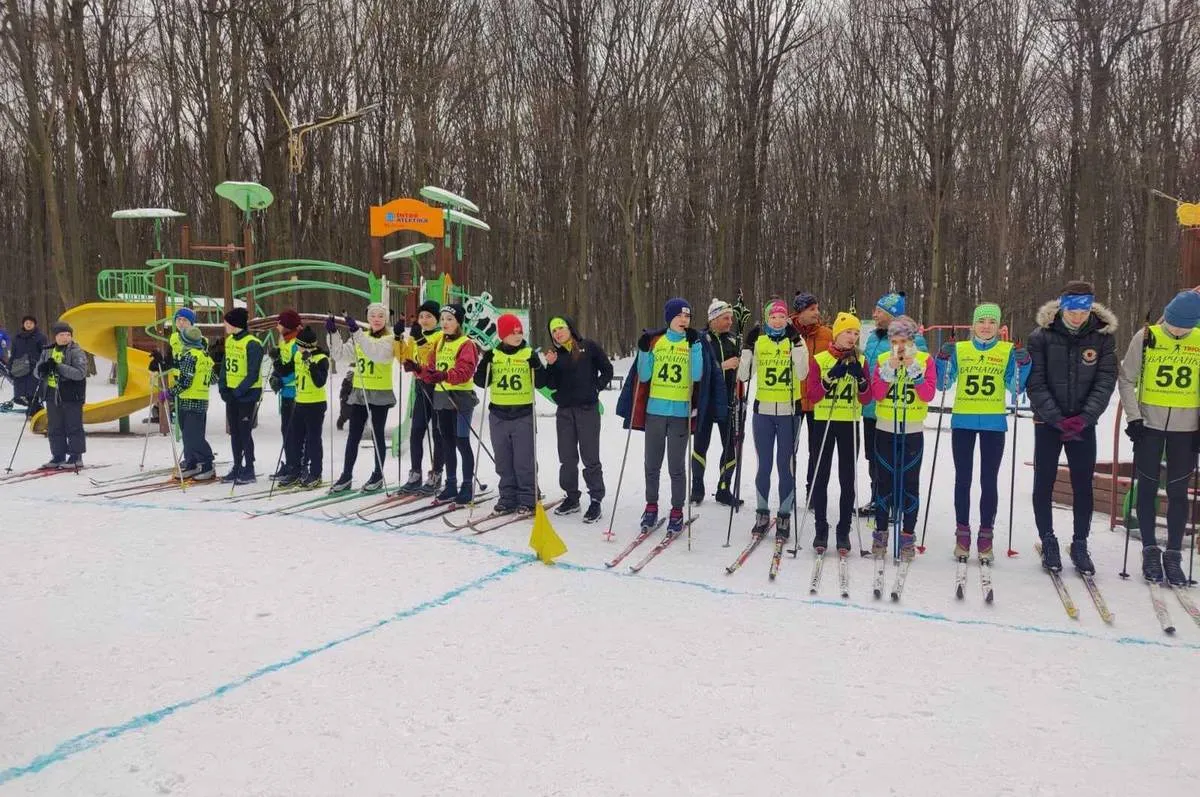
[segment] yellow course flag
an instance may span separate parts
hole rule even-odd
[[[554,529],[540,500],[535,505],[534,521],[529,543],[541,561],[549,564],[553,563],[554,559],[566,553],[567,547]]]

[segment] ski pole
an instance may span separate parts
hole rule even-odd
[[[171,405],[166,401],[160,401],[160,413],[165,413],[167,432],[170,439],[173,462],[173,466],[176,477],[179,481],[181,491],[186,491],[186,486],[184,482],[180,460],[171,417]]]
[[[613,505],[613,509],[610,515],[610,522],[607,529],[603,534],[605,540],[611,542],[615,540],[615,536],[612,530],[612,525],[619,508],[619,501],[633,427],[633,414],[636,409],[638,400],[641,383],[635,367],[633,374],[635,380],[629,422]]]
[[[489,362],[488,366],[485,370],[485,376],[482,402],[481,403],[481,423],[480,430],[481,434],[477,435],[477,444],[474,458],[476,463],[475,469],[476,475],[478,471],[479,455],[482,444],[482,431],[487,410],[487,404],[488,390],[490,385],[491,363]],[[468,521],[472,520],[477,501],[472,501],[468,513]],[[530,368],[530,378],[532,381],[532,368]],[[497,474],[499,469],[498,464],[496,464]]]
[[[829,413],[830,417],[826,420],[817,459],[817,471],[814,475],[814,486],[822,465],[827,442],[832,423],[832,418],[841,394],[836,389],[836,382],[830,406]],[[805,506],[799,526],[796,531],[793,547],[788,551],[795,559],[801,547],[799,541],[806,527],[812,500],[812,490],[806,496]],[[814,405],[814,421],[816,411]]]
[[[139,467],[139,471],[144,470],[148,449],[148,445],[151,424],[145,424],[146,428],[143,436],[144,438],[143,450],[141,460]],[[152,398],[152,407],[157,400],[157,394],[160,390],[159,383],[160,378],[158,372],[154,372],[151,379],[151,388],[154,394]]]
[[[939,407],[939,414],[937,428],[937,433],[931,466],[930,484],[928,489],[920,544],[916,547],[919,554],[923,554],[926,549],[924,544],[929,520],[934,482],[936,474],[936,466],[945,414],[946,397],[948,392],[949,384],[942,392]],[[951,339],[952,344],[954,340],[953,333]]]
[[[1192,544],[1189,555],[1189,571],[1188,576],[1189,586],[1196,583],[1193,579],[1193,569],[1195,556],[1197,531],[1195,520],[1197,504],[1197,496],[1200,491],[1200,452],[1197,452],[1196,466],[1193,471],[1193,490],[1190,509],[1191,515],[1188,520],[1192,528]]]
[[[737,400],[734,410],[735,415],[731,420],[729,436],[729,444],[734,446],[734,487],[730,492],[733,498],[730,508],[727,530],[727,538],[723,547],[730,547],[733,517],[738,508],[740,497],[741,449],[741,441],[744,434],[744,416],[747,390],[745,390],[743,396]],[[739,384],[735,379],[735,391]]]
[[[854,462],[853,511],[857,540],[859,545],[860,557],[866,557],[870,555],[863,545],[861,530],[861,518],[857,509],[857,502],[859,494],[859,476],[858,459],[860,435],[859,424],[860,418],[855,418],[853,422],[854,448],[853,452]]]
[[[1010,470],[1009,532],[1008,546],[1006,554],[1010,558],[1019,555],[1013,547],[1015,484],[1015,478],[1017,455],[1017,440],[1019,420],[1019,402],[1021,391],[1020,365],[1016,365],[1016,391],[1013,404],[1013,434]]]
[[[333,359],[329,356],[328,361],[327,381],[328,401],[327,413],[329,420],[329,444],[325,456],[329,459],[330,475],[330,486],[334,483],[335,476],[334,471],[334,441],[335,421],[333,410],[335,403],[333,385],[333,376],[336,372]]]
[[[28,425],[31,415],[33,407],[27,405],[24,415],[25,416],[9,462],[5,472],[10,474],[14,468],[12,466],[16,456],[25,431]],[[37,384],[35,386],[32,396],[37,396]]]

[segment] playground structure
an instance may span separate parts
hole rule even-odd
[[[73,326],[75,339],[85,351],[115,363],[117,397],[84,404],[84,423],[90,425],[118,421],[120,433],[129,433],[129,417],[153,403],[149,351],[166,346],[176,310],[185,306],[196,312],[198,325],[212,338],[223,335],[222,316],[234,307],[245,307],[252,317],[251,331],[265,339],[273,334],[277,316],[266,311],[265,300],[288,292],[323,291],[353,297],[356,308],[375,301],[412,315],[422,300],[461,301],[467,312],[467,333],[487,349],[496,344],[495,320],[503,310],[495,307],[489,295],[472,296],[450,276],[456,263],[463,276],[463,236],[466,228],[488,231],[488,225],[468,213],[478,212],[478,206],[455,194],[429,185],[421,190],[422,195],[447,206],[438,208],[413,199],[399,199],[370,210],[371,262],[368,270],[328,261],[300,258],[257,261],[253,214],[264,212],[274,202],[271,191],[258,183],[230,181],[215,187],[216,195],[235,204],[242,213],[241,243],[212,244],[193,241],[188,225],[180,225],[178,257],[163,254],[163,225],[186,214],[166,208],[144,208],[115,211],[114,220],[151,220],[154,225],[154,253],[142,268],[104,269],[97,277],[97,300],[68,309],[60,318]],[[406,229],[436,240],[421,241],[382,255],[382,239]],[[193,289],[195,285],[211,283],[210,273],[219,275],[220,299],[210,298]],[[420,257],[434,252],[439,276],[423,278]],[[44,433],[47,421],[44,409],[31,419],[31,430]],[[388,267],[399,272],[406,263],[411,268],[406,281],[389,278]],[[325,314],[301,314],[306,323],[320,322]],[[202,259],[215,253],[222,259]],[[516,310],[527,320],[528,311]]]

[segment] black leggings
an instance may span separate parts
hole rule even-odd
[[[422,472],[424,450],[423,443],[427,431],[432,441],[432,471],[441,473],[444,463],[443,444],[441,434],[436,428],[435,412],[432,408],[432,388],[419,381],[414,392],[415,403],[412,409],[410,437],[410,455],[413,471]]]
[[[234,468],[242,466],[252,471],[254,466],[255,458],[254,443],[252,433],[257,402],[231,402],[226,404],[226,418],[230,436]]]
[[[1159,486],[1165,482],[1167,513],[1167,550],[1181,550],[1189,513],[1188,483],[1191,476],[1196,455],[1192,447],[1193,432],[1165,432],[1145,427],[1142,438],[1134,445],[1134,458],[1137,480],[1137,519],[1144,547],[1157,545],[1156,529]],[[1165,474],[1162,464],[1165,452]]]
[[[462,484],[467,485],[472,483],[475,465],[474,458],[470,443],[470,426],[473,407],[462,412],[452,409],[437,410],[436,417],[439,436],[441,437],[446,469],[446,486],[452,488],[459,484],[456,477],[458,459],[461,458],[462,468]]]
[[[809,427],[812,455],[809,460],[814,464],[815,478],[811,495],[811,507],[814,515],[816,536],[823,539],[827,538],[829,525],[827,515],[829,481],[831,476],[833,456],[836,448],[838,461],[839,501],[839,514],[836,528],[839,539],[849,534],[854,508],[856,486],[855,475],[857,453],[855,449],[856,422],[844,421],[827,422],[813,420]],[[826,426],[830,430],[826,438]],[[824,441],[824,452],[820,451]]]
[[[364,433],[369,411],[375,449],[372,475],[377,477],[382,475],[381,466],[387,454],[385,425],[390,407],[386,405],[371,405],[367,406],[355,404],[350,406],[350,422],[346,445],[342,477],[352,476],[358,453],[359,446]]]

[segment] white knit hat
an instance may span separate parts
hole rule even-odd
[[[387,308],[382,303],[376,302],[372,302],[367,307],[366,313],[368,317],[374,314],[382,315],[386,318],[388,314]]]
[[[708,309],[708,319],[710,322],[726,312],[731,312],[733,308],[729,303],[714,297]]]

